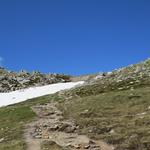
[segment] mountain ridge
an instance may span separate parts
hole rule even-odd
[[[4,92],[8,92],[26,88],[39,86],[51,84],[55,83],[59,83],[70,82],[71,80],[71,76],[63,74],[53,74],[55,73],[44,74],[38,71],[34,71],[31,73],[24,70],[17,72],[9,71],[1,67],[0,70],[0,93]]]

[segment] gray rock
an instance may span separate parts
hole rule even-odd
[[[35,72],[30,73],[24,70],[21,70],[21,71],[17,73],[17,72],[8,71],[3,68],[0,68],[0,92],[8,92],[12,91],[26,88],[30,87],[46,85],[54,83],[64,82],[68,82],[69,76],[62,75],[56,74],[43,74],[38,71],[33,71]]]
[[[4,140],[4,138],[0,138],[0,142],[1,144]]]

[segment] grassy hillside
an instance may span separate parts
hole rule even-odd
[[[34,99],[18,104],[2,108],[0,108],[0,150],[25,150],[26,146],[23,135],[23,131],[26,124],[35,118],[35,115],[31,108],[31,106],[38,104],[42,104],[47,103],[52,100],[58,101],[58,107],[63,111],[63,115],[67,118],[73,118],[79,126],[78,133],[82,134],[86,134],[90,137],[94,139],[102,139],[108,143],[115,145],[115,150],[150,150],[150,60],[147,61],[118,70],[113,71],[111,74],[105,75],[101,78],[95,80],[95,76],[89,80],[87,84],[83,86],[64,92],[60,92],[55,94]],[[42,149],[48,148],[48,144],[44,143]]]
[[[23,128],[24,124],[31,120],[34,116],[34,114],[29,107],[25,106],[11,106],[13,107],[1,108],[0,111],[0,145],[0,149],[3,150],[21,150],[25,149],[25,143],[24,143],[22,135],[23,135]]]
[[[80,98],[73,98],[69,100],[71,101],[60,102],[59,106],[63,111],[66,118],[74,118],[80,127],[79,132],[84,134],[88,134],[91,137],[95,139],[103,139],[107,142],[111,144],[117,145],[115,150],[149,150],[150,146],[150,87],[141,87],[143,88],[138,88],[134,90],[129,90],[109,92],[103,93],[96,95],[92,96],[88,96]]]
[[[50,96],[46,96],[30,100],[27,101],[22,103],[13,105],[6,107],[0,108],[0,150],[25,150],[26,148],[26,143],[24,142],[24,138],[23,136],[24,132],[24,128],[26,124],[35,118],[35,114],[30,107],[36,104],[42,104],[47,102],[50,100],[55,99],[55,96],[51,95]]]
[[[80,126],[79,132],[82,133],[87,134],[91,137],[97,139],[103,139],[108,143],[116,145],[116,150],[150,150],[150,87],[150,60],[143,61],[144,62],[114,71],[110,74],[103,77],[95,80],[91,80],[90,83],[85,86],[80,87],[64,93],[60,96],[65,100],[61,102],[59,106],[63,111],[66,118],[74,118]]]

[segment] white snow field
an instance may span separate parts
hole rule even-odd
[[[46,95],[55,93],[59,91],[72,88],[76,86],[84,83],[84,81],[80,81],[78,82],[74,82],[62,83],[52,84],[44,86],[36,87],[32,87],[27,89],[17,90],[12,92],[6,93],[0,93],[0,107],[5,106],[12,104],[18,103],[29,99],[38,97]]]

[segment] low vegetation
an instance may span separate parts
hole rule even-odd
[[[68,101],[64,102],[60,102],[59,107],[63,110],[65,118],[74,118],[80,127],[79,132],[82,134],[88,134],[90,138],[99,139],[104,139],[108,143],[116,145],[116,150],[148,150],[150,147],[150,99],[149,101],[150,95],[150,87],[145,87],[132,90],[128,90],[113,92],[102,93],[94,96],[89,96],[82,98],[73,98]]]
[[[26,106],[19,106],[15,105],[17,106],[13,106],[2,108],[0,110],[0,145],[0,149],[3,150],[24,150],[25,148],[25,144],[23,140],[23,128],[25,124],[29,121],[35,116],[30,107]]]
[[[24,128],[27,123],[34,119],[35,115],[31,108],[31,106],[38,104],[43,104],[47,103],[52,100],[58,101],[58,108],[62,111],[64,116],[66,119],[70,118],[74,119],[79,126],[78,133],[86,135],[96,140],[101,139],[115,146],[115,150],[150,150],[150,60],[141,63],[130,67],[115,71],[108,75],[104,75],[102,78],[95,80],[95,76],[87,82],[89,84],[64,92],[60,92],[55,94],[33,99],[22,103],[6,107],[0,108],[0,150],[26,150],[26,145],[23,134]],[[42,145],[42,150],[49,150],[53,149],[60,150],[61,148],[55,143],[44,142]]]
[[[35,99],[29,100],[25,102],[19,104],[13,105],[6,107],[0,108],[0,150],[25,150],[26,148],[26,143],[24,142],[24,138],[23,133],[24,135],[24,128],[27,123],[34,119],[36,115],[35,114],[30,107],[36,104],[42,104],[47,102],[52,99],[55,99],[55,96],[51,95],[53,96],[48,96],[40,97]]]

